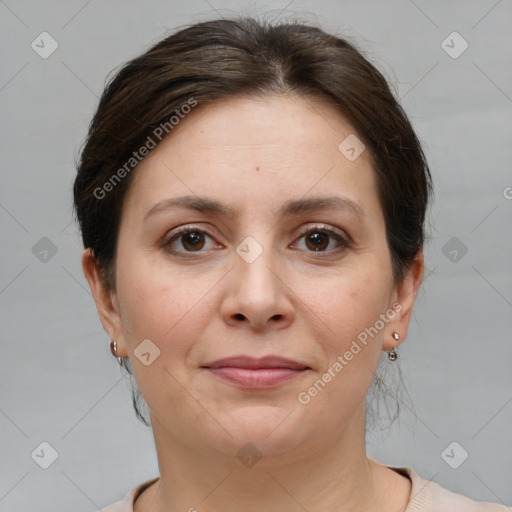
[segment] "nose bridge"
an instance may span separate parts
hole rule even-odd
[[[250,303],[257,303],[260,301],[270,301],[275,298],[279,287],[275,280],[277,279],[275,274],[271,270],[276,263],[272,248],[271,236],[267,236],[264,240],[262,236],[259,237],[260,241],[251,236],[244,239],[236,249],[237,255],[235,259],[235,271],[237,275],[237,286],[240,299]]]
[[[279,320],[282,326],[292,320],[293,309],[285,287],[279,276],[279,267],[278,256],[273,252],[272,235],[260,235],[258,240],[254,237],[246,237],[237,247],[234,256],[234,267],[231,273],[230,288],[224,300],[223,313],[229,323],[245,321],[255,328],[263,328],[269,322]]]

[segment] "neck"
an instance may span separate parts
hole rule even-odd
[[[294,512],[301,508],[307,510],[335,510],[339,512],[362,510],[369,512],[385,510],[384,501],[392,499],[395,506],[398,497],[389,492],[391,484],[394,489],[402,477],[366,457],[364,437],[364,409],[336,439],[326,445],[325,441],[319,440],[305,448],[298,448],[296,453],[273,457],[265,455],[251,467],[244,466],[236,456],[204,451],[179,442],[160,424],[152,418],[152,423],[160,471],[160,479],[139,497],[136,502],[135,512],[162,512],[172,510],[211,512],[222,510],[228,512],[242,509],[247,512],[257,512],[264,510],[270,512]]]

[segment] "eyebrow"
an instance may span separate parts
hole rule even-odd
[[[289,200],[283,204],[280,213],[284,217],[307,212],[331,209],[348,210],[360,217],[364,217],[365,213],[362,207],[356,202],[348,198],[336,196],[331,196],[327,197],[317,197]],[[210,213],[232,218],[236,213],[235,209],[211,199],[195,196],[182,196],[178,197],[162,200],[150,208],[144,215],[144,220],[153,215],[160,212],[181,208],[189,209],[204,213]]]

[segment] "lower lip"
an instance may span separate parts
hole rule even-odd
[[[296,370],[285,368],[276,368],[254,369],[234,367],[222,367],[218,368],[206,368],[212,373],[222,379],[246,388],[253,389],[263,389],[276,386],[292,379],[304,373],[307,370]]]

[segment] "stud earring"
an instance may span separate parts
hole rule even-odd
[[[388,357],[390,361],[395,361],[398,359],[399,355],[395,346],[391,351],[388,352]],[[395,340],[397,341],[400,339],[400,335],[396,332],[395,331],[392,335]]]
[[[110,350],[113,356],[117,357],[119,365],[120,366],[122,367],[123,365],[123,358],[119,356],[117,356],[117,342],[114,340],[112,340],[110,344]]]

